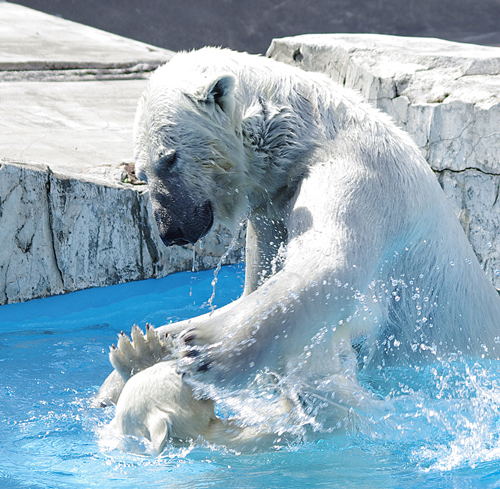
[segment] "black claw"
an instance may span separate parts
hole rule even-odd
[[[112,343],[111,347],[114,351],[115,350],[117,349],[115,345],[113,344]]]
[[[307,409],[307,403],[305,397],[299,393],[297,393],[297,398],[303,409]]]
[[[150,327],[149,323],[146,323],[146,330],[149,330],[150,328]]]
[[[120,335],[125,336],[125,334],[123,330],[120,332]]]
[[[108,405],[104,402],[101,402],[100,405],[101,408],[106,408],[107,406]]]
[[[209,370],[210,368],[210,364],[206,363],[203,363],[205,364],[201,364],[197,369],[197,372],[205,372]]]
[[[187,336],[183,338],[184,342],[185,343],[187,344],[191,342],[195,339],[195,335],[190,335],[188,336]]]
[[[187,357],[194,358],[198,356],[199,355],[199,351],[195,349],[190,349],[186,354]]]

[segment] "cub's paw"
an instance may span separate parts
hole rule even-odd
[[[121,331],[117,344],[111,346],[109,356],[112,365],[125,381],[135,374],[155,364],[169,356],[172,352],[173,348],[173,339],[167,334],[158,334],[153,327],[147,324],[145,335],[136,324],[132,328],[131,339]]]

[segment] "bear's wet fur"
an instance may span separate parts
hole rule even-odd
[[[262,57],[213,48],[179,54],[153,74],[138,107],[134,135],[136,173],[148,182],[153,212],[162,238],[167,245],[195,241],[206,233],[215,220],[231,227],[248,214],[245,291],[240,299],[212,313],[162,327],[158,330],[176,337],[182,357],[176,367],[203,382],[230,388],[248,384],[258,371],[268,368],[285,378],[327,378],[352,369],[352,358],[360,369],[439,361],[454,356],[499,358],[500,298],[478,263],[469,242],[434,175],[415,144],[389,118],[322,74],[311,73]]]

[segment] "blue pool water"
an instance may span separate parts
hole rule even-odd
[[[93,487],[216,488],[328,487],[335,488],[500,488],[500,364],[493,362],[466,362],[460,359],[422,369],[390,369],[363,378],[365,385],[387,399],[387,411],[363,417],[344,434],[309,433],[299,440],[252,454],[238,454],[224,448],[203,446],[167,447],[161,456],[137,455],[104,448],[99,444],[99,434],[113,416],[113,408],[104,409],[90,408],[88,401],[111,370],[107,356],[109,345],[115,341],[120,329],[129,332],[133,322],[142,327],[148,322],[156,326],[209,311],[208,300],[212,293],[213,272],[185,272],[161,279],[88,290],[31,302],[0,307],[0,488],[89,488]],[[242,291],[244,270],[241,266],[221,268],[214,303],[219,307],[236,298]]]

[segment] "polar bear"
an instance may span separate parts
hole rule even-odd
[[[224,388],[236,388],[248,384],[256,373],[268,367],[282,377],[290,376],[311,387],[311,379],[327,379],[331,376],[398,363],[418,364],[457,355],[499,358],[500,298],[483,272],[466,237],[432,171],[411,139],[382,113],[359,100],[358,96],[321,74],[307,72],[266,58],[211,47],[188,53],[180,53],[154,73],[140,101],[135,122],[134,143],[136,174],[148,183],[153,213],[162,239],[167,246],[196,242],[218,221],[230,227],[247,217],[245,289],[240,299],[213,312],[189,320],[163,326],[157,330],[175,337],[182,358],[177,361],[178,369],[203,382]],[[329,393],[332,398],[340,387],[336,382]]]

